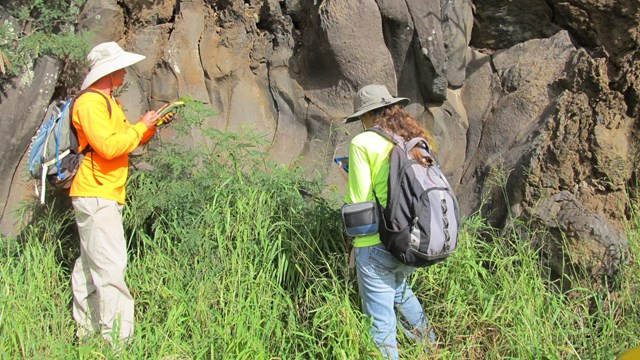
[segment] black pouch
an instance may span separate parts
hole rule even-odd
[[[379,212],[377,203],[373,201],[368,201],[351,204],[344,204],[341,209],[341,213],[345,228],[346,234],[353,237],[373,234],[378,232],[379,218]]]

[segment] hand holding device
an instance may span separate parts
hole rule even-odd
[[[185,101],[176,101],[163,105],[160,109],[156,110],[160,117],[156,123],[156,126],[164,125],[170,123],[178,110],[185,105]]]
[[[154,111],[147,111],[138,121],[144,123],[147,127],[148,128],[154,127],[158,122],[160,119],[158,113]]]
[[[342,169],[346,172],[348,173],[349,171],[349,157],[347,156],[342,157],[334,158],[334,162],[341,165]]]

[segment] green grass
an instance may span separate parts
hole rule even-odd
[[[299,171],[271,164],[260,150],[260,139],[210,131],[208,146],[192,150],[166,145],[149,157],[156,170],[133,175],[128,185],[129,197],[124,220],[130,246],[127,281],[136,302],[136,333],[130,347],[116,355],[126,359],[377,359],[377,351],[368,334],[368,322],[361,314],[353,271],[347,270],[342,232],[335,195],[318,181],[305,180]],[[427,356],[424,349],[400,337],[401,355],[408,359],[611,359],[639,343],[637,336],[640,332],[639,304],[638,217],[636,212],[627,230],[631,248],[630,260],[614,286],[583,286],[561,293],[542,275],[546,273],[537,249],[513,235],[494,232],[477,216],[465,219],[458,251],[448,260],[431,268],[419,269],[411,279],[413,286],[435,328],[439,343],[437,349]],[[0,359],[100,359],[116,357],[113,349],[97,337],[79,345],[74,338],[75,326],[71,314],[70,270],[78,251],[72,216],[65,206],[50,207],[25,229],[20,239],[0,239]]]

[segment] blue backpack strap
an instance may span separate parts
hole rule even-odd
[[[57,134],[54,136],[55,142],[55,152],[56,156],[55,156],[57,172],[57,176],[59,179],[63,177],[60,171],[60,159],[58,155],[60,151],[59,146],[59,139],[61,135],[62,131],[62,126],[59,126]],[[62,121],[67,111],[70,111],[70,106],[73,101],[74,100],[70,99],[65,102],[63,107],[59,116],[60,121]],[[71,129],[69,129],[75,133],[75,129],[71,123]]]

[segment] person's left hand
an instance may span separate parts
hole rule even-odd
[[[170,123],[173,119],[175,115],[175,113],[173,112],[169,112],[163,117],[158,121],[159,125],[165,125]]]

